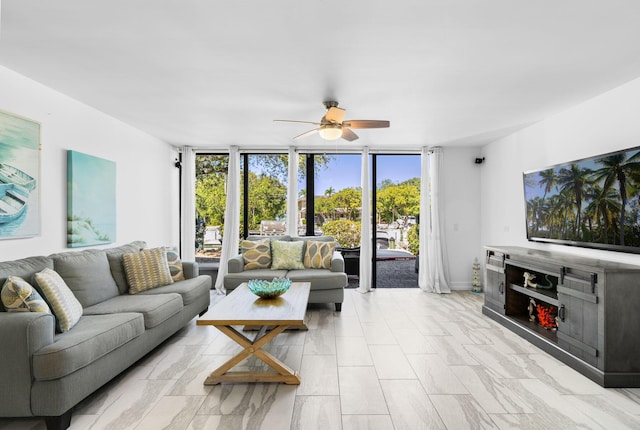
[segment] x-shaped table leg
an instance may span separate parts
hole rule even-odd
[[[268,331],[266,326],[263,326],[253,341],[248,338],[231,326],[215,326],[226,335],[245,349],[230,359],[210,374],[203,385],[215,385],[224,382],[234,383],[245,382],[279,382],[296,385],[300,384],[300,378],[295,372],[268,352],[261,349],[279,334],[289,327],[285,325],[275,326],[272,330]],[[248,357],[253,355],[272,368],[276,372],[254,371],[228,371]]]

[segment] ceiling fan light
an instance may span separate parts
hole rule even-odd
[[[335,125],[328,125],[322,127],[318,132],[321,138],[325,140],[334,140],[339,139],[342,135],[342,130],[339,126]]]

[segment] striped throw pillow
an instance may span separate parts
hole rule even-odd
[[[173,283],[167,260],[166,252],[165,248],[154,248],[152,249],[145,249],[138,253],[126,254],[123,255],[123,263],[128,284],[130,285],[129,294],[134,294],[157,287]]]
[[[49,303],[56,318],[56,330],[63,333],[68,331],[80,320],[83,310],[82,306],[73,294],[61,276],[52,269],[47,268],[42,271],[35,274],[34,278],[48,303]]]
[[[331,269],[331,262],[335,247],[335,242],[327,242],[311,241],[310,239],[307,243],[304,261],[304,265],[306,268],[321,269]]]
[[[271,253],[270,240],[268,239],[254,241],[244,240],[240,243],[241,250],[245,265],[243,270],[262,269],[268,269],[271,265]]]
[[[7,312],[40,312],[51,313],[50,308],[37,291],[26,281],[22,278],[15,276],[10,276],[6,280],[0,293],[2,302]]]

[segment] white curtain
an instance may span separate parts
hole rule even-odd
[[[239,248],[240,191],[240,154],[237,146],[231,146],[229,156],[226,197],[226,204],[224,222],[224,230],[222,244],[222,253],[215,285],[216,290],[220,294],[225,294],[223,281],[228,269],[227,263],[229,259],[237,255]]]
[[[362,293],[370,292],[371,288],[372,255],[371,234],[371,221],[370,198],[369,152],[369,147],[364,147],[362,153],[361,178],[362,198],[361,229],[359,268],[359,286],[357,290]]]
[[[418,285],[423,291],[438,293],[450,293],[448,268],[442,214],[442,200],[440,179],[443,155],[442,148],[436,147],[429,149],[423,148],[421,156],[420,222],[419,238],[420,244]]]
[[[195,193],[195,152],[192,147],[185,146],[182,148],[181,171],[182,176],[181,179],[182,184],[181,197],[181,258],[185,261],[195,261],[196,226],[195,224],[196,216]]]
[[[298,189],[298,154],[294,147],[290,147],[288,153],[288,182],[287,205],[286,230],[287,234],[291,236],[298,236],[298,195],[297,197]]]

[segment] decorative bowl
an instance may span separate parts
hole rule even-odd
[[[277,297],[283,294],[290,288],[291,280],[284,278],[275,278],[271,281],[261,280],[256,279],[248,281],[248,287],[251,292],[263,299],[269,299]]]

